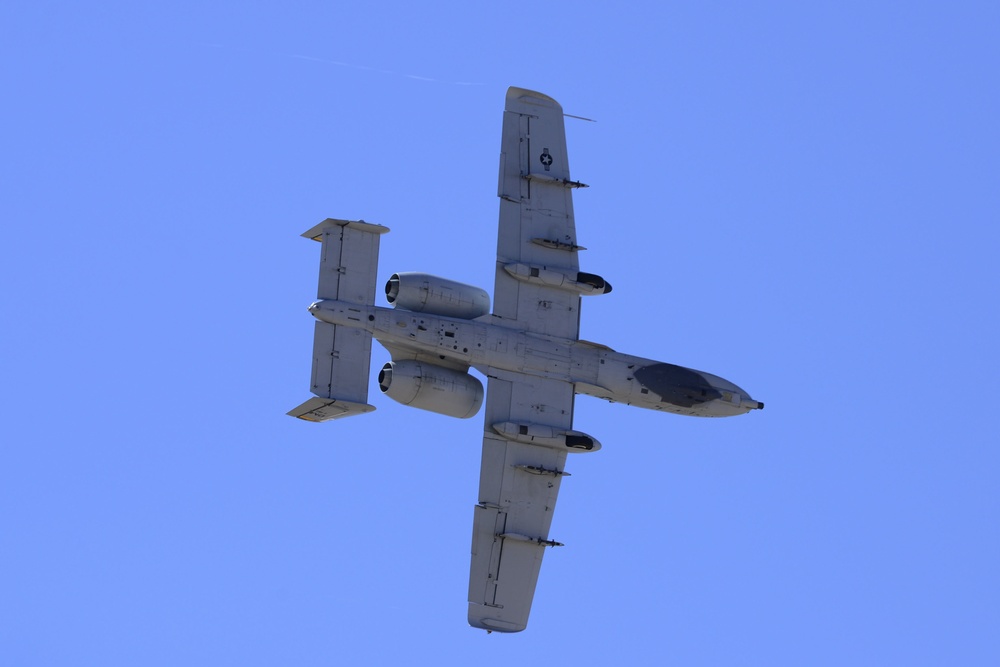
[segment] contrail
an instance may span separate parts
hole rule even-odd
[[[384,74],[399,76],[415,80],[436,83],[442,83],[451,85],[468,86],[485,85],[477,82],[451,81],[410,74],[368,66],[298,54],[287,54],[288,57],[343,67],[376,72]]]
[[[382,74],[402,77],[420,81],[462,86],[480,86],[485,84],[478,82],[454,81],[439,79],[413,74],[407,74],[402,72],[335,60],[300,54],[287,54],[276,54],[281,57],[285,57],[354,69],[375,72]],[[238,51],[260,55],[258,51],[240,47],[233,47],[218,43],[207,43],[208,47]]]

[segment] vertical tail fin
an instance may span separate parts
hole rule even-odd
[[[314,337],[311,391],[317,396],[286,413],[305,420],[321,422],[368,412],[376,409],[367,403],[370,364],[371,336],[367,331],[316,321]],[[385,227],[360,221],[327,219],[301,236],[322,242],[322,247],[317,295],[319,299],[332,299],[367,305],[374,305],[380,234],[390,231]]]

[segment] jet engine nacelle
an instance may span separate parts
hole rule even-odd
[[[438,315],[465,319],[472,319],[490,313],[490,298],[486,291],[476,287],[441,278],[430,274],[413,272],[393,273],[385,287],[386,297],[389,303],[396,308],[417,312],[425,312]]]
[[[386,363],[378,375],[379,389],[392,399],[405,405],[457,418],[469,418],[477,413],[483,401],[484,393],[482,382],[470,374],[414,360],[403,360]]]

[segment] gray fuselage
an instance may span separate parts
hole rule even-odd
[[[322,299],[308,308],[317,319],[333,324],[366,330],[392,352],[436,357],[442,366],[461,368],[473,367],[489,377],[491,368],[573,382],[576,392],[614,402],[690,416],[717,417],[739,415],[764,406],[734,384],[713,374],[617,352],[605,346],[585,341],[561,339],[524,332],[507,326],[510,322],[491,314],[472,320]]]

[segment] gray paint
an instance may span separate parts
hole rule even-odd
[[[466,372],[471,366],[488,377],[478,502],[474,511],[469,587],[469,624],[490,631],[518,632],[526,627],[544,550],[561,544],[548,535],[568,452],[597,452],[600,442],[572,428],[575,395],[579,393],[649,409],[702,417],[726,417],[764,407],[736,385],[712,374],[616,352],[607,347],[579,340],[580,297],[611,293],[611,285],[597,274],[580,272],[571,191],[583,184],[570,180],[562,109],[555,100],[537,92],[510,88],[503,120],[499,182],[500,211],[493,313],[484,290],[425,274],[400,272],[391,278],[385,294],[395,310],[373,305],[379,236],[388,229],[358,221],[327,220],[305,234],[323,243],[318,301],[308,309],[319,321],[314,344],[314,393],[319,395],[289,413],[306,420],[323,421],[374,410],[365,402],[371,337],[385,345],[394,359],[379,374],[379,386],[393,399],[415,407],[460,417],[472,416],[482,399],[482,384]]]

